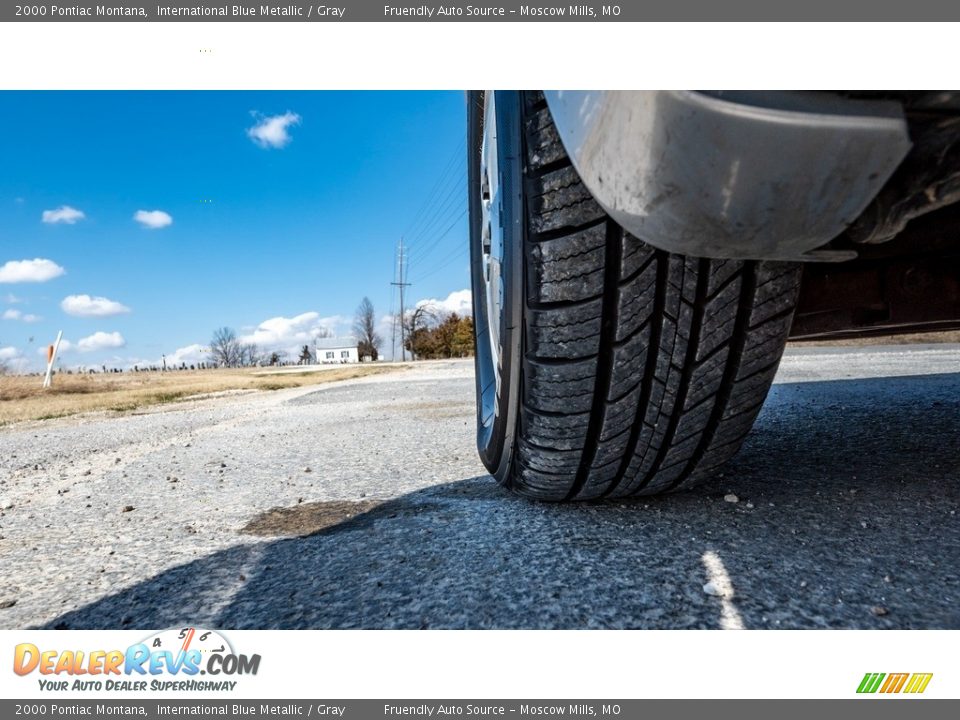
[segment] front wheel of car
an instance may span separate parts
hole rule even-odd
[[[471,92],[468,98],[468,158],[473,296],[477,353],[478,447],[483,463],[500,482],[522,495],[552,501],[612,498],[666,492],[686,487],[710,476],[739,449],[761,407],[777,369],[792,319],[801,274],[796,263],[720,260],[681,256],[658,250],[625,232],[593,199],[565,153],[542,92]]]

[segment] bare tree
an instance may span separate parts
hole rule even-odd
[[[256,365],[261,361],[262,357],[259,347],[255,344],[249,343],[251,344],[242,344],[240,347],[240,364],[246,366],[251,366]]]
[[[300,364],[310,364],[312,361],[312,354],[309,345],[303,345],[300,353],[299,358]]]
[[[210,351],[216,364],[222,367],[234,367],[240,365],[243,360],[243,350],[234,330],[228,327],[221,327],[215,331],[210,344]]]
[[[9,365],[6,360],[0,358],[0,375],[4,375],[8,374],[9,370]]]
[[[326,327],[322,327],[317,330],[315,337],[316,339],[329,338],[334,337],[334,334],[330,329]]]
[[[405,345],[411,352],[415,360],[419,350],[419,345],[430,326],[436,323],[438,316],[438,310],[432,304],[424,303],[418,305],[406,314],[404,319],[405,335],[406,339]]]
[[[358,353],[360,357],[369,356],[374,360],[378,359],[379,348],[382,343],[382,338],[376,331],[375,314],[374,307],[368,297],[364,297],[357,309],[353,329],[358,341]]]

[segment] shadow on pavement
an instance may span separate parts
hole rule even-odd
[[[568,506],[536,504],[509,495],[484,476],[431,487],[383,503],[303,537],[257,541],[239,534],[237,546],[173,569],[58,618],[48,628],[155,628],[191,624],[225,628],[641,627],[682,628],[744,627],[960,628],[960,374],[777,384],[741,453],[723,469],[723,475],[690,493],[625,502]],[[724,501],[726,493],[736,493],[739,502]]]

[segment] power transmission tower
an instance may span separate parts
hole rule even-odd
[[[404,316],[405,310],[405,288],[409,286],[410,282],[405,282],[405,264],[406,260],[404,252],[403,239],[401,236],[398,248],[398,280],[390,284],[399,288],[400,304],[400,311],[399,318],[400,322],[401,350],[402,360],[406,361]],[[394,328],[394,342],[395,340],[395,326]]]

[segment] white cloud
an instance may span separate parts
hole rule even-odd
[[[32,260],[9,261],[0,267],[0,283],[44,282],[65,274],[65,269],[49,259],[36,258]]]
[[[112,348],[118,348],[126,346],[126,342],[122,335],[118,332],[107,333],[102,331],[99,331],[89,336],[81,339],[77,344],[77,349],[81,352],[89,352]]]
[[[27,371],[30,364],[29,360],[23,355],[19,348],[11,346],[0,347],[0,366],[5,366],[8,371],[19,373]]]
[[[50,224],[56,224],[60,223],[67,224],[74,224],[80,220],[85,219],[85,213],[70,206],[65,205],[56,209],[43,211],[42,216],[42,222]]]
[[[447,313],[455,313],[462,317],[469,316],[472,314],[472,292],[468,289],[451,292],[445,299],[424,299],[416,303],[417,306],[429,305],[438,310]]]
[[[300,345],[312,343],[322,329],[338,335],[345,331],[350,319],[339,316],[322,317],[316,312],[307,312],[293,317],[277,317],[266,320],[259,324],[253,332],[240,337],[241,342],[255,344],[265,349],[282,349],[289,352],[295,350]]]
[[[4,320],[19,320],[28,323],[33,323],[41,321],[42,317],[32,314],[25,314],[17,309],[10,308],[4,311],[1,317]]]
[[[4,297],[4,302],[8,304],[19,304],[24,302],[24,300],[15,295],[11,293],[7,293]]]
[[[166,355],[166,360],[168,367],[173,366],[180,366],[181,364],[192,365],[208,361],[211,359],[208,349],[199,344],[193,344],[178,349],[174,352]]]
[[[130,312],[130,308],[118,302],[100,296],[94,297],[83,294],[67,296],[61,303],[61,307],[64,312],[70,315],[82,317],[106,317]]]
[[[161,210],[154,210],[150,211],[144,210],[138,210],[135,214],[133,219],[144,227],[150,229],[158,229],[166,227],[173,223],[173,219],[171,215]]]
[[[263,148],[281,148],[287,145],[292,139],[288,131],[289,127],[301,124],[301,117],[297,114],[289,111],[281,115],[265,116],[253,112],[258,121],[253,127],[247,129],[247,134],[255,144]]]

